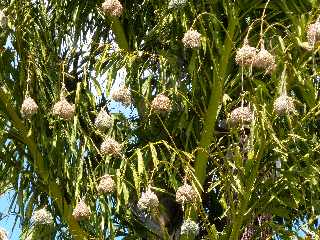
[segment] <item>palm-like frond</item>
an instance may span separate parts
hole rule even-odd
[[[318,215],[319,141],[319,80],[314,78],[317,74],[318,49],[308,52],[301,47],[306,40],[306,28],[318,16],[315,1],[270,1],[268,5],[263,1],[189,1],[183,8],[170,8],[162,1],[121,1],[125,11],[120,18],[106,17],[101,8],[102,1],[2,1],[1,5],[8,17],[8,25],[0,35],[1,48],[0,90],[1,188],[4,193],[10,186],[16,192],[17,214],[22,219],[23,238],[37,230],[30,220],[35,209],[46,205],[55,218],[55,228],[43,231],[46,237],[64,239],[103,239],[123,236],[127,239],[173,239],[179,237],[179,228],[185,218],[192,217],[201,224],[200,236],[212,239],[239,239],[248,224],[255,223],[260,215],[269,214],[273,216],[273,222],[266,223],[278,234],[286,236],[297,219],[309,219],[311,228]],[[261,17],[265,10],[263,35],[266,48],[276,56],[277,69],[271,76],[257,69],[243,69],[234,62],[236,50],[241,47],[249,28],[249,42],[257,47],[260,39]],[[102,107],[109,106],[110,92],[120,71],[125,71],[125,84],[130,88],[133,102],[131,109],[138,113],[132,117],[120,113],[113,113],[113,126],[105,132],[98,131],[93,122]],[[241,130],[229,127],[228,120],[231,111],[241,104],[242,98],[254,110],[255,121],[249,128]],[[76,114],[72,121],[63,121],[52,114],[53,104],[59,100],[63,81],[68,92],[66,99],[76,105]],[[288,95],[294,97],[297,111],[293,116],[277,117],[273,110],[273,104],[285,82]],[[183,208],[175,202],[175,191],[186,180],[192,184],[203,201],[196,206],[188,205]],[[146,215],[138,210],[135,204],[149,185],[157,193],[161,208],[153,215]],[[111,136],[123,144],[122,156],[108,157],[101,155],[99,148],[105,136]],[[154,114],[151,109],[151,101],[160,93],[167,95],[173,103],[170,114]],[[23,119],[19,110],[28,90],[39,106],[38,113],[29,120]],[[105,173],[111,174],[116,182],[116,193],[106,196],[98,195],[96,188],[99,180]],[[72,210],[82,197],[94,212],[90,220],[78,222],[72,217]],[[192,28],[201,33],[201,48],[188,50],[182,43],[183,33]],[[282,161],[281,169],[276,168],[276,161]],[[256,237],[262,233],[262,227],[256,231]]]

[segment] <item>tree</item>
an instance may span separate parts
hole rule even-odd
[[[221,1],[130,1],[56,0],[14,1],[2,0],[1,6],[5,15],[1,14],[1,83],[0,93],[1,149],[1,184],[3,193],[12,188],[16,194],[14,201],[19,205],[17,211],[23,230],[22,239],[114,239],[121,236],[125,239],[180,239],[192,239],[196,233],[198,239],[266,239],[274,234],[289,238],[296,221],[307,219],[309,228],[315,232],[315,223],[319,214],[319,110],[318,43],[317,1],[263,1],[257,0]],[[138,113],[129,117],[121,113],[110,113],[110,98],[121,102],[128,108]],[[125,72],[125,85],[112,94],[111,89],[120,71]]]

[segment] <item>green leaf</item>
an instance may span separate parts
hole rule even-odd
[[[137,149],[136,152],[137,157],[138,161],[138,171],[140,178],[142,175],[145,171],[145,169],[143,157],[140,149]]]
[[[133,177],[135,188],[137,192],[138,197],[140,194],[140,184],[141,180],[134,166],[132,165],[131,164],[131,169]]]
[[[157,169],[158,168],[159,160],[158,160],[156,148],[154,147],[153,143],[149,143],[149,145],[151,153],[153,164],[155,169]]]
[[[122,191],[125,205],[126,203],[126,206],[129,202],[129,192],[127,187],[126,184],[122,183]]]

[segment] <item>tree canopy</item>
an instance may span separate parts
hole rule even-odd
[[[319,2],[314,0],[237,0],[172,0],[168,1],[150,0],[1,0],[0,5],[0,65],[0,176],[1,192],[14,191],[15,195],[11,208],[22,227],[21,239],[270,239],[275,235],[287,240],[296,234],[293,229],[299,219],[306,223],[305,233],[313,238],[317,233],[317,223],[320,212],[320,147],[319,140],[320,118],[319,89],[320,79],[318,66],[320,34]],[[127,110],[122,112],[112,108],[116,101]],[[122,85],[114,88],[120,80]]]

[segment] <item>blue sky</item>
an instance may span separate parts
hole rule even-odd
[[[20,232],[21,230],[19,226],[19,223],[16,224],[15,228],[11,231],[14,226],[15,218],[16,216],[12,214],[13,215],[8,214],[8,211],[10,206],[13,193],[12,192],[8,192],[0,197],[0,211],[2,216],[1,219],[0,223],[0,227],[6,230],[9,234],[9,239],[12,240],[18,240],[19,238]]]

